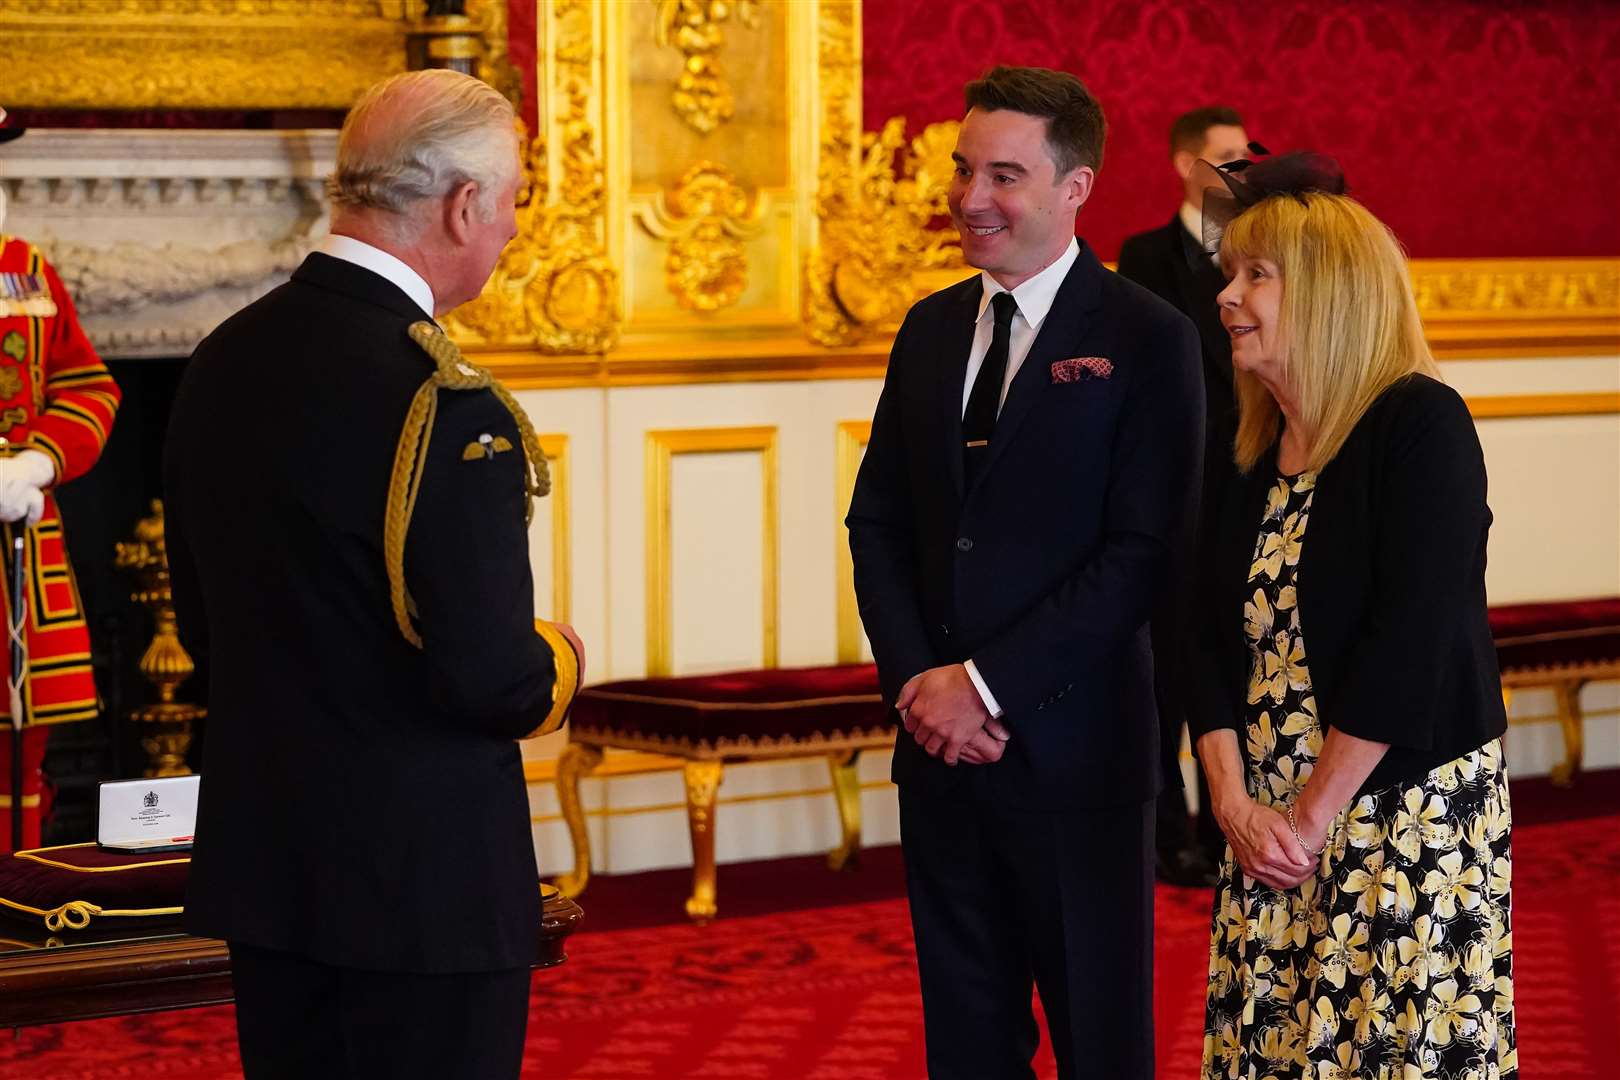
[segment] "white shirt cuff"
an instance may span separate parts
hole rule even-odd
[[[1001,719],[1003,711],[973,662],[970,658],[964,666],[974,686],[990,714],[992,719]]]

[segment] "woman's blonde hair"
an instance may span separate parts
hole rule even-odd
[[[1241,258],[1266,260],[1277,266],[1283,288],[1281,317],[1284,375],[1295,394],[1309,446],[1307,469],[1318,470],[1332,460],[1367,409],[1387,387],[1416,371],[1438,379],[1440,374],[1425,339],[1402,250],[1392,233],[1364,207],[1349,196],[1310,192],[1301,195],[1268,197],[1240,214],[1226,228],[1220,249],[1223,265]],[[1253,374],[1234,372],[1239,417],[1233,460],[1246,473],[1274,443],[1281,430],[1281,414],[1275,399]]]

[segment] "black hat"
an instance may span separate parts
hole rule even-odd
[[[1315,152],[1295,151],[1257,161],[1242,159],[1217,166],[1201,159],[1194,167],[1195,173],[1203,183],[1202,218],[1202,239],[1205,250],[1218,251],[1225,228],[1238,214],[1265,199],[1277,196],[1303,197],[1308,191],[1343,195],[1349,190],[1337,159]],[[1267,150],[1252,142],[1249,150],[1257,156],[1267,155]]]

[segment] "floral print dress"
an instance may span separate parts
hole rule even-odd
[[[1228,846],[1214,900],[1202,1075],[1205,1080],[1498,1080],[1518,1077],[1512,981],[1510,807],[1500,739],[1432,770],[1422,781],[1362,794],[1333,821],[1317,874],[1295,889],[1277,891],[1241,873]],[[1323,742],[1296,602],[1297,570],[1317,477],[1311,472],[1279,479],[1269,493],[1249,577],[1252,592],[1243,612],[1250,659],[1245,740],[1246,788],[1259,803],[1279,808],[1297,798],[1311,774]]]

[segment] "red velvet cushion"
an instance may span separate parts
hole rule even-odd
[[[893,712],[883,706],[875,665],[839,665],[822,667],[739,671],[701,676],[636,679],[601,684],[581,691],[572,706],[571,737],[582,741],[706,756],[790,747],[829,749],[886,736],[893,731]]]
[[[18,852],[0,860],[0,913],[57,931],[82,929],[92,923],[173,920],[180,916],[190,863],[190,851],[119,853],[101,851],[93,842]]]
[[[1498,653],[1499,665],[1503,672],[1620,661],[1620,597],[1500,606],[1490,608],[1489,618]]]

